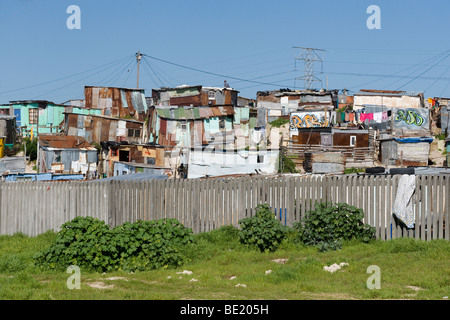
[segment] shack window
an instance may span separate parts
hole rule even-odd
[[[356,146],[356,136],[350,136],[350,146]]]
[[[33,108],[29,109],[29,123],[32,124],[38,124],[38,117],[39,109],[37,108]]]
[[[55,151],[54,155],[55,157],[55,162],[57,163],[61,163],[61,151]]]
[[[128,137],[140,137],[141,130],[139,129],[128,129]]]
[[[209,100],[215,100],[215,91],[208,91],[208,96]]]
[[[129,151],[121,150],[119,150],[119,161],[129,162]]]

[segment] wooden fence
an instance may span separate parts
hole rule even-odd
[[[154,220],[164,218],[175,218],[196,233],[213,230],[225,225],[238,226],[238,221],[245,217],[254,215],[257,204],[268,203],[276,215],[284,225],[290,226],[301,219],[309,209],[313,209],[315,202],[348,203],[364,210],[364,222],[375,227],[377,238],[386,240],[401,237],[407,237],[425,240],[438,239],[450,240],[448,230],[445,226],[445,221],[449,221],[450,203],[448,199],[450,187],[450,177],[443,175],[426,175],[416,176],[416,187],[412,200],[415,217],[415,225],[413,229],[408,229],[392,215],[392,209],[401,175],[387,175],[359,176],[355,175],[319,176],[282,175],[268,177],[260,176],[235,178],[180,180],[119,181],[75,182],[0,182],[0,234],[13,234],[19,231],[32,237],[52,229],[58,231],[62,224],[78,216],[90,216],[103,220],[112,227],[127,222],[133,222],[139,220]]]

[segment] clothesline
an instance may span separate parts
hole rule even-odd
[[[368,122],[373,121],[377,123],[380,123],[388,121],[392,114],[390,110],[386,111],[368,113],[356,111],[348,112],[331,111],[331,115],[330,122],[335,124],[338,123],[344,123],[348,122],[359,123],[365,122],[367,120]]]

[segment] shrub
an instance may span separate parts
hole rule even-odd
[[[174,219],[163,219],[156,221],[138,221],[134,223],[126,223],[113,229],[113,234],[112,241],[117,251],[113,258],[118,259],[114,265],[120,269],[130,271],[137,270],[145,270],[180,266],[187,262],[179,250],[180,246],[193,242],[192,230],[184,227],[181,223]]]
[[[375,238],[375,228],[362,222],[364,215],[363,210],[347,204],[342,204],[316,203],[314,210],[308,211],[300,222],[294,223],[293,228],[297,231],[302,242],[308,245],[321,245],[318,247],[320,251],[327,251],[330,249],[339,249],[342,245],[342,241],[347,240],[356,239],[367,242]]]
[[[24,141],[22,142],[26,144],[26,156],[28,156],[30,161],[33,161],[37,159],[37,145],[38,139],[36,138],[35,137],[32,141],[30,138],[26,137],[22,140]],[[21,150],[23,151],[25,149],[23,144],[21,146]]]
[[[280,159],[279,157],[279,168],[278,172],[281,173],[298,173],[298,171],[296,169],[296,165],[294,161],[290,158],[285,155],[282,155]]]
[[[284,125],[290,122],[290,119],[286,118],[277,118],[269,123],[272,127],[276,127],[279,128]]]
[[[124,270],[129,271],[153,269],[162,267],[177,266],[183,264],[185,260],[178,250],[179,246],[193,241],[191,229],[186,228],[175,219],[163,219],[156,221],[138,221],[134,223],[125,223],[112,229],[102,221],[89,217],[78,217],[64,224],[56,237],[54,244],[34,257],[36,264],[47,269],[63,269],[75,264],[81,268],[98,271]]]
[[[70,265],[76,265],[82,268],[94,269],[101,271],[111,269],[111,258],[115,248],[110,244],[111,232],[105,222],[91,217],[77,217],[72,220],[62,225],[60,230],[57,234],[54,244],[34,257],[37,264],[49,269],[61,268],[65,268]]]
[[[241,243],[249,246],[258,248],[261,252],[270,251],[275,251],[287,235],[287,228],[282,225],[279,220],[276,219],[274,213],[272,212],[267,204],[259,204],[256,209],[256,216],[245,218],[239,221],[240,228],[239,233],[239,239]]]

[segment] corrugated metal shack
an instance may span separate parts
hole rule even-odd
[[[113,177],[131,174],[138,173],[148,174],[154,176],[163,176],[170,177],[172,176],[172,172],[170,168],[163,167],[159,167],[154,165],[149,165],[144,163],[124,162],[119,161],[114,163]]]
[[[163,87],[165,88],[152,89],[152,94],[153,104],[156,106],[195,106],[193,107],[202,106],[238,106],[238,91],[231,88],[219,87],[204,87],[200,85],[192,86],[183,85],[173,88]]]
[[[415,137],[401,138],[385,135],[380,137],[380,159],[382,163],[387,166],[428,166],[428,162],[430,151],[430,144],[433,140],[433,137]]]
[[[155,107],[151,113],[150,117],[149,134],[149,141],[158,143],[160,145],[170,147],[183,147],[187,148],[200,147],[205,144],[221,143],[230,141],[234,144],[234,136],[232,140],[226,138],[227,134],[233,135],[233,121],[235,113],[234,108],[230,106],[216,107],[189,107],[181,106],[179,107]],[[243,112],[239,112],[240,118],[239,122],[248,132],[249,116],[249,108],[242,108]]]
[[[378,106],[383,106],[389,110],[391,108],[402,108],[406,107],[411,108],[424,108],[424,97],[423,92],[414,92],[394,90],[381,90],[361,89],[360,91],[354,94],[354,102],[353,109],[358,110],[363,108],[367,105]]]
[[[117,142],[126,141],[130,143],[143,143],[144,123],[142,122],[131,119],[119,119],[107,116],[95,115],[88,115],[71,113],[67,113],[65,116],[65,133],[69,136],[80,136],[85,138],[88,143],[100,143],[104,141],[115,141]]]
[[[303,164],[304,171],[308,173],[319,174],[343,174],[346,166],[346,159],[345,155],[341,152],[336,152],[330,151],[328,152],[305,152]]]
[[[5,174],[9,174],[24,173],[26,169],[26,158],[24,157],[12,156],[14,157],[5,157],[0,159],[0,174],[5,175]]]
[[[109,177],[115,174],[115,162],[132,163],[137,165],[144,165],[148,168],[154,167],[163,168],[165,165],[165,149],[161,146],[153,144],[122,144],[111,141],[106,141],[101,143],[102,148],[99,163],[99,174],[105,177]]]
[[[187,166],[187,178],[197,178],[243,174],[277,174],[278,168],[279,150],[195,150],[191,150],[185,163]]]
[[[78,173],[85,174],[87,178],[92,178],[96,176],[98,155],[98,151],[87,142],[84,137],[76,136],[46,135],[40,135],[38,142],[38,153],[37,168],[40,173],[50,172],[57,173]]]
[[[323,111],[326,109],[329,111],[336,109],[338,105],[338,90],[324,91],[311,90],[297,91],[293,91],[289,89],[280,89],[282,90],[268,91],[257,91],[257,108],[266,108],[268,111],[268,121],[270,122],[282,116],[290,115],[290,113],[298,111]]]
[[[306,153],[327,152],[340,152],[345,156],[345,161],[339,163],[344,164],[346,168],[368,167],[373,166],[375,158],[375,149],[373,144],[374,136],[374,130],[346,128],[318,127],[312,127],[310,128],[296,128],[295,134],[291,135],[287,149],[287,155],[293,158],[292,160],[300,167],[304,167],[303,163],[306,159]],[[314,162],[314,157],[307,160]],[[335,167],[330,171],[335,172]],[[305,167],[309,168],[310,164]]]
[[[79,107],[60,104],[56,104],[50,101],[44,100],[22,100],[18,101],[10,101],[10,103],[6,105],[0,105],[0,109],[2,113],[16,117],[16,126],[20,129],[22,136],[30,136],[32,131],[34,137],[36,137],[40,134],[59,133],[62,128],[64,117],[64,113],[74,112],[78,113],[95,114],[100,114],[101,111],[97,109],[86,109]]]
[[[131,88],[105,87],[89,86],[85,86],[84,90],[85,96],[85,107],[89,109],[93,108],[102,110],[101,115],[109,116],[119,118],[131,118],[140,121],[144,121],[148,110],[145,95],[145,89]]]
[[[4,137],[4,155],[10,155],[15,154],[19,150],[20,146],[17,135],[16,116],[0,115],[0,137]]]

